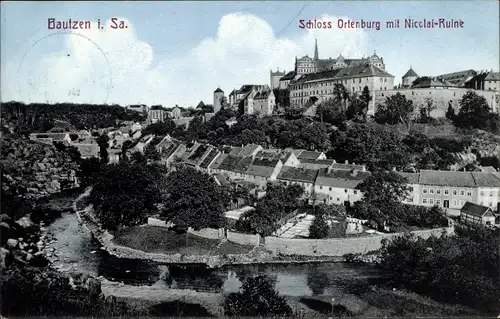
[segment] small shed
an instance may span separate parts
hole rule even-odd
[[[460,218],[462,222],[468,224],[495,225],[495,215],[490,207],[483,206],[475,204],[467,201],[461,209],[460,214]]]

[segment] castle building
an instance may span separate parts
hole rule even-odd
[[[336,69],[297,76],[289,83],[290,97],[290,105],[299,106],[305,106],[310,100],[323,101],[335,98],[335,84],[342,84],[350,94],[361,94],[366,85],[373,96],[375,91],[382,91],[391,90],[394,85],[394,76],[370,63],[366,62],[365,64],[358,64]],[[368,109],[368,114],[373,114],[375,105],[371,102]]]
[[[335,59],[330,58],[326,59],[320,59],[319,57],[318,44],[316,39],[315,44],[314,57],[312,58],[307,55],[299,59],[296,58],[295,65],[295,71],[297,75],[314,73],[319,72],[338,69],[350,66],[369,64],[374,66],[380,69],[385,70],[385,66],[383,58],[377,56],[375,51],[372,56],[368,58],[354,59],[347,59],[340,55]]]
[[[280,82],[279,82],[282,77],[285,76],[286,72],[287,71],[281,71],[280,73],[279,68],[278,68],[276,72],[272,72],[274,71],[270,70],[270,84],[271,90],[278,89],[280,85]]]
[[[214,108],[214,113],[218,113],[220,110],[221,109],[224,98],[224,91],[219,88],[217,88],[214,92],[213,97],[214,95],[214,100],[213,104]]]
[[[417,73],[410,67],[410,68],[405,74],[402,78],[402,87],[404,88],[408,88],[412,86],[414,81],[419,77]]]

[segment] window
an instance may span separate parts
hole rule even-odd
[[[436,199],[436,205],[441,205],[441,200],[440,199]]]
[[[448,195],[449,194],[449,190],[447,189],[445,189],[444,192],[445,195]]]
[[[427,194],[427,190],[425,187],[423,190],[423,194]]]
[[[457,190],[453,190],[453,195],[457,195]]]
[[[453,200],[453,206],[457,206],[457,200]]]
[[[409,191],[412,192],[414,191],[414,188],[413,187],[409,187]]]
[[[472,196],[472,192],[471,191],[467,191],[467,196],[471,197]]]
[[[432,188],[428,190],[430,191],[429,192],[430,194],[434,194],[434,189]]]
[[[484,196],[484,192],[482,190],[480,193],[480,196]]]
[[[441,190],[440,189],[436,189],[436,194],[441,194]]]
[[[332,191],[332,187],[329,187],[329,191]]]
[[[427,199],[425,198],[421,200],[423,201],[422,202],[423,204],[427,204]]]
[[[492,207],[492,202],[489,202],[489,206]]]
[[[322,190],[322,186],[320,186],[320,190]]]
[[[337,198],[337,202],[340,202],[340,198]]]
[[[462,200],[461,201],[460,199],[459,204],[461,208],[464,204],[464,201]]]
[[[349,190],[345,189],[345,193],[348,193],[348,191]]]
[[[490,191],[490,195],[488,196],[492,197],[493,195],[493,191]]]
[[[357,190],[354,190],[354,194],[357,194]]]
[[[465,191],[464,190],[460,190],[460,195],[463,196],[465,195]]]
[[[434,204],[434,200],[432,199],[433,198],[429,199],[429,204],[433,205]]]

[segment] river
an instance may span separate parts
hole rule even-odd
[[[186,266],[174,266],[136,260],[117,258],[100,249],[99,244],[92,237],[89,231],[80,225],[75,214],[70,212],[64,212],[61,217],[48,226],[48,230],[53,233],[56,241],[50,245],[55,251],[58,260],[54,262],[54,266],[64,271],[75,271],[85,273],[130,285],[152,285],[161,280],[167,287],[175,289],[188,289],[203,292],[211,292],[224,293],[235,292],[239,289],[240,281],[246,277],[260,274],[264,274],[276,280],[276,289],[280,294],[292,296],[310,296],[314,294],[307,282],[313,282],[315,277],[320,278],[329,277],[328,282],[332,282],[332,286],[325,289],[336,289],[334,283],[339,283],[354,277],[359,279],[376,277],[379,272],[372,266],[337,263],[274,265],[248,265],[228,266],[216,269],[209,269],[203,266],[190,265]]]
[[[373,287],[383,280],[383,275],[372,265],[361,265],[342,263],[249,265],[237,265],[211,269],[204,266],[186,265],[167,265],[151,262],[117,258],[102,250],[86,228],[79,224],[76,214],[68,210],[46,227],[55,239],[49,246],[53,248],[53,266],[65,272],[76,272],[90,274],[100,279],[102,290],[105,295],[134,300],[147,303],[149,308],[164,307],[160,315],[171,313],[170,303],[180,301],[188,304],[188,308],[202,307],[200,311],[189,315],[194,316],[202,314],[221,314],[220,305],[227,293],[238,292],[242,281],[247,277],[262,274],[275,280],[277,292],[286,298],[292,308],[303,313],[306,317],[329,316],[333,303],[347,307],[353,314],[371,317],[397,316],[402,317],[415,314],[440,314],[446,316],[455,316],[463,312],[448,311],[446,307],[417,295]]]

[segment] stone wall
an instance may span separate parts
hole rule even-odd
[[[387,97],[394,95],[398,93],[404,95],[407,99],[412,100],[417,113],[419,107],[426,104],[426,99],[430,97],[433,101],[433,103],[437,108],[430,114],[434,117],[444,117],[447,110],[449,101],[452,101],[452,105],[456,113],[459,111],[459,103],[462,98],[470,89],[457,88],[441,89],[424,88],[422,89],[402,89],[398,90],[376,91],[374,93],[375,109],[381,104],[385,102]],[[494,113],[499,113],[499,92],[490,91],[472,90],[480,96],[483,96]]]
[[[263,247],[276,255],[284,255],[313,256],[317,257],[321,256],[340,257],[346,254],[364,254],[371,251],[380,249],[382,246],[382,239],[401,235],[404,233],[395,233],[391,234],[378,234],[365,237],[341,238],[319,239],[293,239],[270,236],[266,237],[262,240]],[[227,230],[227,239],[232,242],[244,245],[257,245],[261,244],[257,235],[244,234]],[[191,234],[210,239],[221,239],[225,236],[223,229],[215,229],[207,228],[199,231],[187,230]],[[448,234],[453,232],[453,227],[449,228],[441,228],[415,231],[411,232],[418,236],[424,238],[430,237],[431,235],[440,236],[444,230]],[[148,218],[148,225],[166,227],[165,222],[154,218]],[[184,259],[185,262],[189,259]]]
[[[258,235],[253,235],[240,233],[229,231],[227,231],[227,238],[229,241],[237,243],[243,245],[256,245],[259,241]]]
[[[356,254],[364,254],[374,250],[379,250],[382,246],[382,239],[402,235],[402,233],[375,235],[368,237],[345,238],[325,239],[290,239],[274,237],[266,237],[264,247],[275,254],[288,255],[317,256],[342,256],[349,253]],[[454,228],[440,228],[435,229],[416,231],[412,232],[416,235],[423,238],[427,238],[432,235],[441,236],[443,229],[448,233],[452,233]]]

